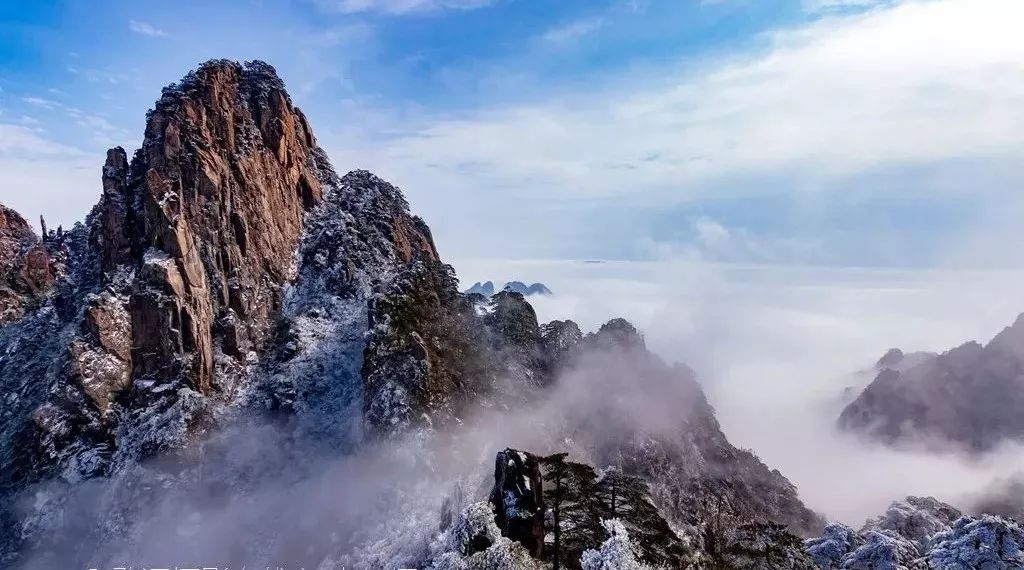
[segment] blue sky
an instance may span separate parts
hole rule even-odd
[[[340,171],[366,167],[400,185],[434,230],[445,257],[669,259],[679,257],[748,263],[911,266],[1019,264],[1003,244],[1018,237],[1024,97],[1024,42],[1012,24],[1024,18],[1024,7],[1014,0],[802,0],[783,2],[744,0],[334,0],[223,2],[1,2],[0,13],[0,200],[32,218],[43,212],[53,224],[80,220],[99,196],[99,170],[106,147],[138,147],[146,113],[161,89],[207,58],[263,59],[275,65]]]

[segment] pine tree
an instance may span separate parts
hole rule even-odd
[[[551,510],[550,530],[553,538],[551,548],[547,549],[553,570],[559,570],[564,567],[578,569],[580,557],[585,550],[598,547],[606,537],[601,518],[602,506],[597,497],[597,475],[590,466],[565,460],[568,454],[559,453],[541,459],[541,464],[544,471],[545,489],[545,502]]]
[[[687,555],[685,546],[651,502],[649,487],[644,480],[613,468],[603,473],[597,483],[596,496],[603,506],[602,519],[619,519],[639,546],[643,560],[653,566],[664,566],[673,567]]]

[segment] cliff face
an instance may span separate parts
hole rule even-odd
[[[990,450],[1004,440],[1024,440],[1024,420],[1019,412],[1024,403],[1024,316],[995,337],[986,345],[970,342],[939,355],[920,353],[901,358],[893,352],[873,382],[844,409],[838,421],[842,428],[861,433],[889,444],[939,447],[955,447],[974,452]]]
[[[205,395],[218,387],[214,359],[217,349],[236,360],[263,346],[271,316],[281,308],[282,292],[301,233],[304,213],[322,200],[323,192],[310,154],[317,145],[302,113],[294,107],[272,68],[258,63],[243,66],[223,61],[205,65],[166,92],[149,115],[144,144],[129,166],[121,149],[111,150],[104,168],[104,192],[94,233],[105,273],[132,269],[138,276],[127,292],[132,341],[131,375],[135,378],[181,376],[190,387]]]

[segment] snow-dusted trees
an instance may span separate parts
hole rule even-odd
[[[992,570],[1006,568],[1024,568],[1024,531],[1015,521],[987,515],[976,518],[965,516],[956,521],[950,530],[938,533],[931,538],[933,546],[928,558],[932,567],[954,570]]]
[[[605,536],[605,531],[601,524],[602,505],[597,497],[597,478],[593,468],[587,465],[568,461],[564,452],[542,458],[545,485],[544,496],[546,505],[549,510],[548,531],[553,538],[547,551],[553,570],[558,570],[564,567],[575,568],[583,552],[601,543]]]
[[[784,525],[771,522],[751,522],[739,526],[732,534],[732,540],[725,549],[724,558],[725,566],[734,570],[817,570],[818,566],[813,558],[804,551],[802,540],[788,531]]]
[[[834,523],[825,527],[822,537],[805,540],[805,549],[821,569],[829,570],[841,568],[844,561],[848,555],[859,547],[865,541],[851,527],[840,523]]]
[[[639,477],[627,474],[613,467],[603,473],[597,483],[597,497],[602,503],[604,519],[618,519],[633,537],[640,549],[642,559],[655,566],[674,566],[687,555],[687,550],[685,546],[651,502],[649,488],[646,482]]]
[[[582,570],[647,570],[648,567],[641,563],[638,549],[630,538],[629,533],[624,524],[620,520],[612,519],[604,522],[603,526],[610,537],[598,549],[584,551],[580,561]]]
[[[478,502],[470,505],[462,511],[454,525],[445,532],[441,534],[432,546],[432,557],[431,570],[537,570],[538,566],[523,546],[503,536],[495,522],[492,506],[486,502]]]
[[[933,498],[908,497],[905,501],[894,502],[881,517],[870,520],[859,533],[842,524],[828,525],[822,537],[805,541],[805,549],[822,570],[919,570],[928,569],[957,570],[985,570],[1024,568],[1024,531],[1014,520],[988,515],[978,517],[960,516],[960,511]]]

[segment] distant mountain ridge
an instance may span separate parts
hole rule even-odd
[[[500,290],[517,293],[525,296],[538,295],[552,295],[553,293],[546,285],[538,282],[528,285],[520,281],[509,281]],[[493,296],[497,290],[493,281],[487,281],[485,282],[477,282],[462,293],[467,294],[479,294],[488,297]]]
[[[1024,314],[985,345],[970,341],[941,354],[918,352],[905,354],[896,348],[890,351],[876,364],[877,376],[841,413],[838,423],[841,428],[860,433],[889,444],[935,447],[956,447],[975,452],[988,451],[1004,441],[1024,441],[1024,348]]]

